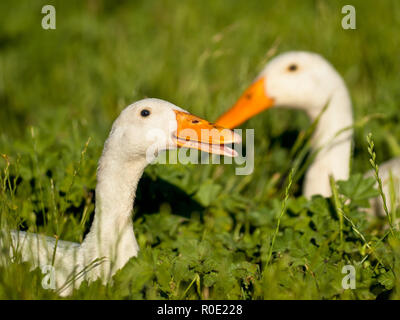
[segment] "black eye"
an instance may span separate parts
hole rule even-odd
[[[288,70],[292,72],[297,70],[298,68],[299,67],[295,64],[291,64],[290,66],[289,64]]]
[[[150,111],[146,109],[143,109],[140,114],[141,114],[142,117],[146,117],[150,115]]]

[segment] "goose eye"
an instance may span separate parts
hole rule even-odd
[[[296,71],[298,68],[299,67],[295,64],[291,64],[290,66],[289,64],[288,70],[291,72]]]
[[[143,109],[140,114],[141,114],[142,117],[146,117],[150,115],[150,111],[146,109]]]

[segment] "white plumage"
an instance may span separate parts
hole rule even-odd
[[[280,107],[304,110],[313,122],[328,105],[318,122],[311,141],[312,148],[319,151],[315,159],[306,172],[303,189],[303,193],[307,197],[319,194],[327,197],[331,195],[331,191],[329,183],[329,175],[333,175],[336,180],[344,180],[349,177],[351,149],[353,132],[353,119],[351,99],[343,79],[329,62],[321,56],[310,52],[295,51],[282,54],[272,59],[265,67],[257,78],[253,85],[248,88],[235,105],[218,119],[217,123],[231,129],[269,107]],[[400,187],[399,179],[400,175],[400,158],[396,158],[380,166],[380,173],[385,186],[384,190],[389,200],[389,193],[388,182],[390,170],[396,179],[396,190]],[[382,200],[376,199],[377,209],[377,213],[382,214]]]
[[[56,242],[54,238],[19,231],[3,232],[3,242],[0,237],[0,248],[8,250],[8,244],[11,258],[16,258],[15,252],[21,255],[22,260],[31,262],[33,267],[53,265],[55,272],[55,285],[59,293],[64,296],[70,294],[73,288],[79,286],[83,279],[92,280],[100,277],[106,284],[115,272],[126,264],[129,259],[136,256],[139,249],[134,233],[132,219],[132,208],[138,182],[146,166],[154,160],[159,151],[176,148],[182,146],[230,156],[234,156],[235,152],[223,144],[240,142],[240,137],[229,130],[225,130],[190,114],[170,103],[157,99],[144,99],[126,107],[115,121],[104,147],[98,166],[97,175],[95,216],[90,231],[81,244],[63,241]],[[224,142],[213,136],[212,143],[202,141],[199,137],[192,137],[189,142],[179,133],[188,129],[203,130],[209,128],[216,128],[224,132]]]

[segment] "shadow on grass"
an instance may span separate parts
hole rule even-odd
[[[160,211],[160,207],[163,203],[167,203],[171,206],[171,211],[174,215],[178,215],[189,219],[193,212],[197,212],[201,214],[204,209],[205,208],[184,191],[178,187],[158,177],[155,180],[144,174],[138,185],[134,208],[135,206],[135,219],[144,214],[158,213]]]

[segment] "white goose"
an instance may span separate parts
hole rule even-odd
[[[303,194],[308,198],[317,194],[327,197],[331,195],[329,180],[331,173],[336,180],[349,178],[351,149],[353,130],[343,130],[353,125],[353,120],[351,100],[346,86],[343,79],[329,62],[319,55],[311,52],[294,51],[282,54],[271,60],[265,67],[253,83],[232,107],[217,120],[216,124],[229,128],[235,127],[264,110],[274,106],[298,109],[305,111],[309,117],[313,121],[319,116],[327,104],[327,108],[323,113],[312,136],[311,145],[314,150],[320,150],[306,173],[303,189]],[[387,199],[389,199],[389,187],[388,183],[390,172],[396,178],[395,185],[399,196],[400,182],[396,177],[400,177],[400,157],[383,164],[380,168],[381,176],[384,182],[384,189]],[[377,203],[379,209],[377,213],[383,214],[382,204],[380,199]]]
[[[128,106],[114,122],[109,136],[105,143],[102,155],[99,161],[97,176],[95,217],[90,231],[81,244],[58,240],[57,247],[53,238],[31,233],[12,231],[8,241],[3,241],[3,246],[11,240],[11,244],[21,255],[23,261],[31,261],[33,266],[54,265],[56,290],[62,295],[67,295],[85,279],[92,280],[100,277],[105,284],[117,270],[124,266],[129,259],[136,256],[139,249],[134,233],[132,221],[132,208],[138,182],[146,166],[155,159],[159,151],[181,147],[186,147],[227,156],[237,156],[236,152],[224,144],[239,143],[241,136],[192,115],[170,103],[159,99],[145,99]],[[199,133],[206,129],[216,129],[217,133],[205,138]],[[15,250],[11,249],[11,256],[14,257]]]

